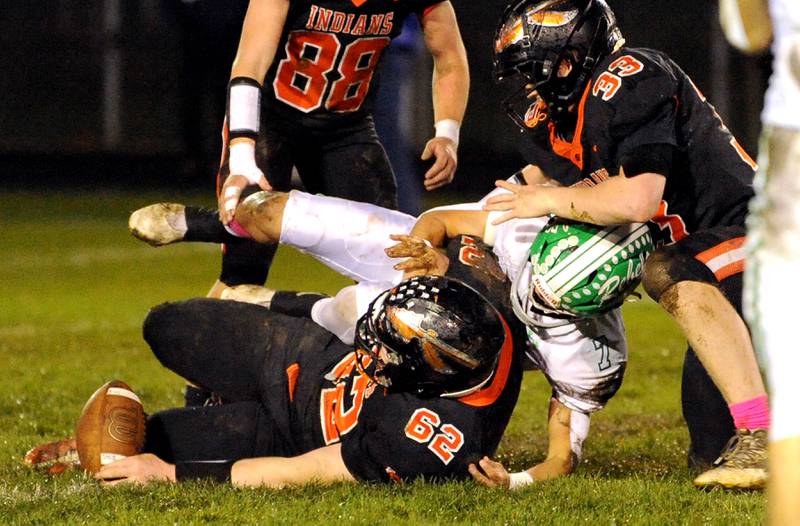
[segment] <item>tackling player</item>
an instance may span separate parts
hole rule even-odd
[[[489,199],[485,209],[502,212],[496,223],[519,217],[538,217],[546,214],[602,225],[651,220],[659,229],[664,245],[648,259],[643,282],[647,291],[681,326],[690,346],[685,359],[682,390],[684,414],[691,434],[690,463],[706,470],[729,438],[734,435],[722,456],[694,481],[697,486],[761,488],[766,480],[766,440],[770,411],[746,326],[741,317],[741,291],[747,203],[752,195],[750,184],[756,165],[727,130],[717,114],[685,73],[661,51],[626,47],[611,9],[601,0],[520,0],[508,7],[497,30],[495,48],[496,75],[500,78],[515,76],[524,80],[519,98],[527,111],[517,114],[513,100],[508,105],[516,121],[531,132],[528,152],[540,183],[526,186],[499,181],[497,185],[509,191]]]
[[[375,131],[371,110],[377,66],[383,50],[401,31],[405,18],[414,13],[419,17],[427,45],[433,57],[433,99],[436,136],[426,143],[422,159],[436,158],[425,176],[425,188],[434,189],[451,182],[456,168],[458,133],[468,97],[469,77],[466,55],[452,6],[448,0],[321,0],[307,3],[294,0],[253,0],[249,4],[229,82],[227,115],[223,133],[225,147],[218,182],[219,211],[223,223],[236,230],[233,214],[242,192],[266,189],[288,190],[294,166],[308,191],[379,204],[391,208],[396,208],[396,185],[389,161]],[[276,247],[242,243],[224,249],[220,279],[208,295],[215,296],[227,285],[264,283]],[[170,214],[169,220],[193,237],[196,218],[191,208],[187,213]]]
[[[755,179],[756,197],[751,201],[748,221],[747,266],[745,273],[745,313],[751,326],[757,351],[765,357],[771,392],[773,424],[770,434],[769,518],[772,524],[793,524],[800,520],[800,502],[796,497],[800,481],[800,423],[795,406],[800,398],[797,379],[800,363],[795,351],[794,314],[779,298],[794,298],[800,291],[792,277],[800,266],[800,249],[796,246],[800,233],[800,113],[800,4],[791,0],[721,0],[720,5],[721,22],[729,41],[742,51],[753,52],[766,50],[774,32],[773,55],[773,71],[762,117],[763,128],[759,156],[759,170]]]

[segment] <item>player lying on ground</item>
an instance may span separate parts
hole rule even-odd
[[[538,217],[546,214],[604,225],[650,220],[658,225],[664,245],[649,258],[642,281],[647,291],[679,324],[691,346],[685,358],[682,390],[684,414],[691,434],[690,463],[706,469],[730,437],[730,446],[710,470],[695,478],[696,486],[762,487],[766,479],[766,442],[769,414],[766,392],[755,359],[748,329],[741,317],[744,224],[755,165],[687,75],[661,51],[626,47],[611,10],[602,0],[519,0],[507,9],[495,36],[495,62],[497,78],[510,77],[520,80],[519,100],[526,111],[515,120],[529,132],[529,159],[541,169],[541,182],[555,181],[565,186],[498,184],[511,192],[489,199],[486,209],[505,212],[497,222],[514,217]]]
[[[423,276],[409,280],[380,295],[357,324],[355,347],[347,345],[309,319],[286,316],[257,305],[205,298],[155,306],[144,321],[144,337],[161,363],[178,374],[217,393],[223,405],[162,411],[148,417],[144,453],[103,466],[95,477],[109,484],[211,478],[237,485],[274,487],[347,481],[398,482],[423,476],[431,480],[469,478],[468,464],[495,453],[518,396],[525,334],[508,306],[508,281],[497,275],[487,280],[480,269],[462,266],[450,273],[460,277]]]
[[[331,267],[361,283],[344,289],[332,299],[267,291],[262,288],[228,290],[223,297],[256,299],[274,310],[300,315],[303,303],[309,316],[345,341],[352,341],[355,320],[378,291],[399,282],[404,273],[384,251],[392,245],[391,233],[409,233],[416,218],[370,205],[295,191],[288,194],[260,193],[245,199],[237,212],[237,217],[259,242],[281,242],[304,250]],[[582,444],[588,432],[589,414],[603,407],[620,386],[627,359],[627,350],[619,309],[614,309],[600,316],[579,321],[543,316],[537,319],[538,326],[529,331],[531,342],[527,352],[531,367],[542,370],[554,388],[550,416],[551,441],[547,461],[528,470],[536,480],[571,472],[582,452]],[[445,257],[435,251],[427,252],[424,243],[403,238],[410,246],[393,249],[396,256],[414,255],[406,250],[421,250],[422,261],[429,256],[448,262],[449,268],[464,266],[485,267],[486,276],[507,274],[515,277],[526,268],[531,244],[548,220],[542,218],[509,222],[489,234],[494,241],[492,248],[484,247],[480,241],[485,232],[469,237],[454,236],[456,244],[450,243]],[[134,213],[131,218],[132,232],[144,240],[165,239],[165,232],[173,241],[181,239],[180,232],[170,232],[170,219],[174,214],[163,214],[164,210],[179,210],[176,206],[151,205]],[[485,217],[478,203],[455,205]],[[555,438],[552,431],[563,428],[570,438],[566,443]],[[517,281],[523,298],[527,298],[527,281]],[[507,474],[498,483],[509,485]],[[493,264],[492,250],[500,265]]]

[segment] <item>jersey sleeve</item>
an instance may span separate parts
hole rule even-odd
[[[471,428],[465,428],[469,419],[463,420],[438,406],[439,400],[427,401],[405,394],[398,393],[382,397],[376,402],[384,406],[378,411],[365,407],[356,430],[342,437],[342,454],[346,467],[354,477],[362,481],[386,483],[408,481],[421,477],[428,479],[441,480],[469,477],[467,466],[480,458],[475,445],[478,441]]]
[[[593,99],[606,106],[605,111],[611,114],[609,131],[612,141],[616,146],[616,159],[622,166],[621,160],[646,145],[661,144],[677,146],[676,123],[678,96],[678,80],[668,63],[661,56],[639,53],[622,53],[611,61],[607,68],[594,81],[592,89]]]

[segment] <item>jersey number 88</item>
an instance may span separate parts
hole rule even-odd
[[[279,63],[273,85],[277,99],[305,113],[313,111],[324,105],[327,110],[335,112],[350,112],[359,110],[368,91],[374,71],[383,50],[390,42],[389,37],[362,38],[349,43],[340,54],[341,43],[335,34],[304,31],[290,32],[286,45],[286,57]],[[338,76],[332,83],[328,95],[329,73],[336,68]]]

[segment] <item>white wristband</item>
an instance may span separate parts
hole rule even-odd
[[[241,175],[247,178],[248,182],[253,185],[258,184],[263,174],[256,164],[255,159],[255,143],[251,141],[241,141],[229,146],[229,170],[231,175]]]
[[[535,482],[534,479],[530,473],[526,471],[519,472],[510,474],[509,487],[510,490],[514,490],[519,489]]]
[[[249,134],[258,134],[260,121],[260,88],[254,79],[247,79],[237,78],[232,81],[229,90],[228,125],[232,134],[242,133]]]
[[[442,119],[444,120],[437,121],[434,126],[436,130],[435,137],[444,137],[450,139],[457,147],[459,142],[459,136],[460,124],[458,121],[451,119]]]

